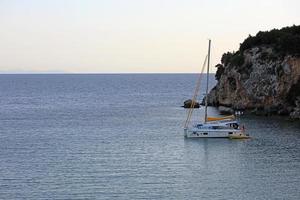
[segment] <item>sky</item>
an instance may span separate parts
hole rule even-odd
[[[211,72],[215,71],[214,65],[218,64],[223,53],[237,50],[240,44],[249,34],[254,35],[258,32],[288,26],[300,24],[300,0],[169,0],[0,0],[0,73],[195,73],[200,72],[205,57],[207,53],[208,39],[212,39],[211,61]]]

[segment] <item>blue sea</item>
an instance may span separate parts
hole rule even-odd
[[[0,75],[0,199],[6,200],[11,199],[108,199],[126,200],[137,199],[158,199],[255,200],[277,199],[282,200],[300,200],[300,123],[290,121],[281,117],[261,117],[246,115],[240,117],[241,124],[245,124],[246,130],[253,138],[249,140],[205,139],[184,139],[182,129],[187,113],[181,106],[184,100],[191,98],[198,75],[188,74],[84,74],[31,75]],[[193,121],[202,121],[203,107],[194,111]],[[217,109],[210,107],[209,115],[218,116]],[[203,98],[204,88],[203,81],[199,99]],[[214,86],[215,82],[211,74],[210,89]]]

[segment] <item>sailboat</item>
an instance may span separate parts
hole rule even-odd
[[[189,110],[187,118],[184,127],[184,136],[187,138],[218,138],[241,139],[246,139],[251,137],[247,134],[246,134],[244,126],[240,126],[240,125],[235,115],[233,115],[222,117],[208,117],[207,114],[208,100],[207,96],[208,94],[209,72],[210,58],[211,40],[209,40],[208,54],[203,65],[201,73],[196,85],[195,93],[194,94],[191,107]],[[198,123],[190,127],[189,128],[189,124],[194,108],[194,102],[196,102],[197,95],[200,88],[201,79],[205,66],[207,59],[207,70],[206,87],[205,110],[204,123]]]

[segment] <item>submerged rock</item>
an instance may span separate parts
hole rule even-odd
[[[187,108],[191,108],[192,104],[193,101],[191,99],[187,99],[189,100],[184,101],[184,105],[181,107]],[[199,108],[200,106],[199,102],[195,102],[194,107],[195,108]]]

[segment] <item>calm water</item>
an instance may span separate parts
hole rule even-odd
[[[254,139],[241,141],[222,139],[184,139],[182,127],[187,112],[180,107],[183,101],[191,97],[196,79],[196,75],[0,75],[0,199],[214,199],[244,199],[248,200],[259,199],[300,199],[300,123],[287,121],[278,117],[271,118],[244,116],[240,119]],[[209,111],[213,116],[218,113],[211,107]],[[203,114],[201,108],[194,116],[199,117]]]

